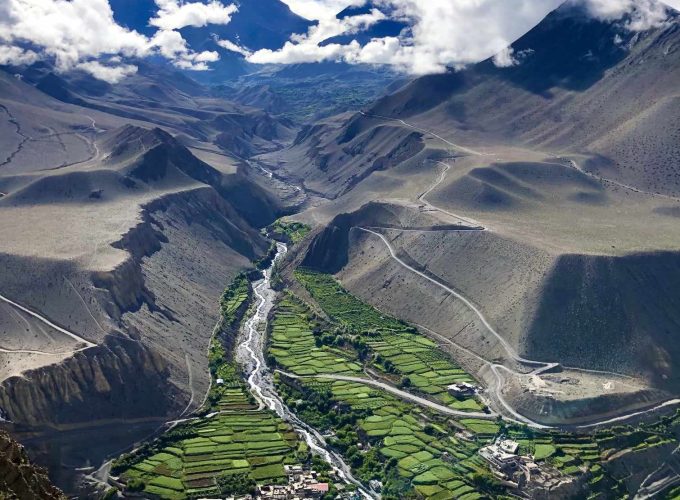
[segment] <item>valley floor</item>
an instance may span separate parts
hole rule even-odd
[[[193,498],[211,494],[236,495],[279,488],[309,488],[316,484],[329,484],[329,496],[357,489],[365,497],[479,498],[520,491],[528,495],[586,495],[590,498],[611,498],[633,493],[655,473],[656,464],[673,458],[673,451],[680,443],[680,411],[650,423],[589,431],[569,432],[497,416],[485,403],[489,393],[433,342],[409,325],[380,312],[347,292],[332,276],[299,268],[285,290],[278,292],[272,315],[261,315],[266,292],[258,281],[247,321],[239,319],[250,296],[248,281],[236,281],[223,296],[222,309],[226,323],[242,323],[241,334],[228,330],[214,338],[210,353],[212,386],[199,416],[175,422],[171,431],[114,463],[112,485],[131,494],[140,489],[167,499]],[[514,473],[484,456],[504,438],[518,447],[510,454],[520,467]],[[249,361],[234,364],[234,353],[245,348],[268,365],[253,367]],[[252,343],[254,332],[267,333],[269,341]],[[268,383],[258,373],[268,368],[277,370]],[[310,432],[322,436],[319,448],[307,439]],[[466,394],[452,394],[452,387],[467,388],[474,388]],[[540,365],[527,372],[533,374],[556,367]],[[299,478],[307,473],[291,471],[311,471],[307,482]],[[640,465],[654,455],[654,463]],[[631,475],[630,464],[639,468]]]

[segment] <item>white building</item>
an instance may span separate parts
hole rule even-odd
[[[519,447],[519,443],[509,439],[498,440],[497,445],[503,452],[511,454],[517,454]]]
[[[477,387],[471,384],[464,382],[453,384],[447,387],[449,394],[459,397],[464,396],[471,396],[476,395]]]

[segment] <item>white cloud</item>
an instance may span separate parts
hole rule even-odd
[[[157,50],[161,55],[170,60],[179,68],[200,71],[204,71],[210,69],[207,63],[219,61],[219,54],[214,51],[195,52],[189,48],[186,41],[178,31],[166,30],[159,30],[151,39],[149,43],[151,47]]]
[[[87,58],[97,58],[106,54],[120,54],[126,56],[146,56],[149,50],[147,40],[144,36],[121,27],[114,22],[112,13],[107,0],[5,0],[7,13],[0,20],[0,39],[6,43],[26,42],[41,48],[44,54],[55,59],[57,69],[61,71],[71,69],[77,64]]]
[[[246,48],[240,46],[233,42],[229,40],[222,40],[215,37],[215,42],[221,47],[225,49],[242,55],[246,57],[250,56],[253,53]]]
[[[347,7],[364,5],[365,0],[284,0],[296,14],[319,21],[307,33],[295,34],[279,50],[261,50],[253,52],[229,40],[214,40],[224,48],[238,53],[255,63],[284,63],[343,61],[353,64],[383,64],[414,74],[443,72],[450,67],[458,67],[496,55],[493,61],[502,66],[512,65],[522,58],[506,49],[511,43],[541,20],[547,13],[561,4],[562,0],[372,0],[376,7],[366,14],[337,19],[336,14]],[[155,0],[159,10],[149,23],[160,29],[149,38],[115,23],[108,0],[0,0],[0,64],[26,64],[43,57],[54,60],[58,72],[78,68],[109,81],[117,81],[133,71],[128,59],[160,54],[182,69],[205,70],[220,57],[216,51],[194,52],[178,31],[181,27],[229,23],[237,8],[234,0],[206,0],[187,2],[183,0]],[[625,19],[624,25],[632,30],[641,30],[664,23],[666,16],[665,9],[653,0],[568,0],[574,2],[586,2],[591,15],[608,20]],[[363,46],[358,43],[320,45],[323,41],[341,34],[352,35],[367,29],[387,17],[407,22],[412,27],[399,36],[375,39]],[[664,0],[669,4],[680,8],[680,0]]]
[[[231,20],[232,15],[238,10],[237,6],[232,4],[225,6],[221,2],[214,0],[206,4],[198,2],[190,3],[180,3],[179,0],[154,0],[159,9],[155,17],[149,20],[149,24],[157,27],[163,30],[177,30],[188,26],[201,27],[211,24],[228,24]]]
[[[160,28],[151,38],[125,28],[115,22],[108,0],[0,0],[0,64],[28,64],[40,58],[54,59],[56,71],[63,72],[78,68],[100,79],[115,82],[137,71],[135,67],[124,62],[125,58],[145,57],[154,54],[160,54],[180,68],[196,70],[208,70],[208,63],[219,61],[219,54],[214,51],[194,52],[176,29],[186,26],[203,26],[210,23],[227,24],[237,9],[234,5],[225,6],[214,0],[209,3],[180,3],[176,0],[156,0],[160,12],[151,22]],[[34,50],[24,50],[28,45]]]
[[[133,65],[123,64],[118,64],[111,66],[103,64],[97,61],[87,61],[76,64],[75,68],[86,72],[99,79],[112,83],[116,83],[128,76],[135,74],[137,71],[137,67]]]
[[[503,68],[515,66],[519,64],[519,60],[514,56],[514,49],[511,47],[507,47],[501,51],[493,57],[493,62],[496,67]]]
[[[519,37],[538,23],[547,14],[562,4],[563,0],[373,0],[373,4],[389,13],[391,17],[409,21],[411,32],[397,38],[389,37],[373,40],[363,47],[357,44],[319,46],[320,42],[341,32],[353,33],[364,28],[361,24],[352,27],[352,19],[336,20],[335,14],[346,7],[366,3],[360,0],[284,0],[297,14],[320,21],[305,34],[294,36],[278,50],[260,50],[249,56],[248,60],[255,63],[290,63],[332,61],[342,61],[355,64],[384,64],[412,74],[440,73],[451,67],[459,67],[494,56],[494,63],[502,67],[512,66],[521,61],[521,54],[513,54],[509,46]],[[585,3],[592,16],[612,21],[621,20],[628,13],[624,26],[635,31],[645,30],[663,23],[667,16],[665,7],[654,0],[568,0],[575,3]],[[374,16],[366,25],[370,25],[380,19]],[[680,4],[680,0],[666,0],[670,3]]]
[[[0,45],[0,65],[15,64],[31,64],[37,61],[39,57],[36,53],[30,50],[25,50],[14,46]]]
[[[335,15],[350,6],[359,6],[365,3],[365,0],[282,0],[293,12],[302,17],[312,20],[327,19],[335,17]]]
[[[667,5],[656,0],[579,0],[585,3],[590,14],[599,19],[610,21],[620,20],[629,13],[630,18],[625,21],[624,26],[632,31],[642,31],[659,26],[665,22],[668,16],[668,12]]]
[[[562,0],[429,0],[375,0],[373,4],[389,8],[390,16],[408,20],[412,27],[411,32],[407,37],[374,39],[363,48],[355,44],[319,48],[317,32],[321,32],[325,26],[339,26],[327,17],[320,19],[319,27],[312,27],[307,36],[294,38],[277,51],[258,51],[248,59],[253,62],[301,62],[307,52],[311,61],[326,60],[335,60],[353,63],[386,64],[413,74],[422,74],[446,71],[447,67],[464,65],[487,58],[501,51],[538,22],[552,10],[561,4]],[[332,2],[320,0],[312,11],[321,10],[327,14],[330,4],[357,4],[349,0],[342,2]],[[286,0],[289,5],[302,3],[309,4],[312,0]],[[342,20],[346,24],[352,20]]]

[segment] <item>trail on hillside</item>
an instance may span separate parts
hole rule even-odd
[[[82,350],[96,346],[97,345],[68,330],[57,325],[43,316],[23,306],[0,294],[0,300],[14,307],[35,318],[48,326],[61,333],[84,345],[85,346],[73,352],[83,351]],[[40,351],[13,350],[3,350],[3,352],[11,352],[22,353],[20,352],[52,355],[57,354],[64,354],[62,353],[48,353]]]
[[[496,330],[480,310],[471,301],[461,294],[430,276],[414,268],[398,257],[397,252],[385,236],[371,229],[363,227],[352,227],[379,237],[387,248],[391,257],[402,267],[436,285],[461,301],[473,312],[487,329],[499,342],[510,358],[521,364],[535,367],[530,373],[520,375],[538,375],[558,367],[559,363],[531,360],[520,356],[517,352]],[[503,365],[491,362],[478,355],[472,355],[486,363],[494,375],[496,382],[495,386],[488,389],[511,416],[510,420],[516,420],[532,427],[541,429],[560,428],[560,426],[544,425],[517,412],[502,396],[502,389],[504,385],[504,378],[499,371],[503,370],[519,376],[519,373],[508,368]],[[680,404],[680,398],[666,401],[644,410],[629,412],[613,418],[604,419],[590,424],[570,426],[565,427],[580,429],[585,429],[622,422],[630,419],[648,414],[667,407]],[[618,373],[565,367],[565,369],[630,378]],[[461,347],[451,341],[450,342],[457,347]],[[464,348],[468,352],[472,352]]]

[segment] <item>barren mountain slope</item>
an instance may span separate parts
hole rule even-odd
[[[331,200],[299,216],[314,224],[329,224],[312,242],[305,263],[337,274],[349,289],[380,308],[425,327],[490,387],[498,383],[490,364],[498,362],[516,371],[518,359],[561,363],[564,380],[541,376],[542,382],[516,375],[500,391],[521,412],[544,422],[576,422],[650,405],[678,394],[676,333],[680,328],[676,290],[680,285],[680,200],[673,184],[680,167],[677,144],[677,91],[680,78],[676,47],[680,32],[675,15],[663,26],[635,34],[618,25],[587,19],[578,8],[562,7],[514,45],[518,65],[499,69],[489,61],[460,72],[421,78],[350,119],[339,117],[306,130],[289,150],[277,153],[271,164],[285,174],[311,180]],[[419,135],[423,148],[361,178],[366,168],[359,160],[391,150],[399,144],[391,138],[376,145],[370,141],[385,127]],[[439,225],[482,226],[482,231],[407,226],[363,205],[373,199],[440,219]],[[353,174],[360,182],[347,185]],[[654,141],[641,141],[647,133]]]
[[[164,420],[199,406],[208,387],[207,344],[219,315],[218,304],[221,293],[234,276],[266,252],[268,245],[254,225],[270,223],[283,208],[278,198],[251,180],[249,172],[227,165],[217,144],[208,146],[204,156],[214,167],[198,158],[169,133],[146,122],[133,121],[53,99],[22,80],[0,73],[2,127],[12,133],[4,135],[2,152],[9,152],[0,172],[0,233],[12,235],[0,244],[0,333],[0,408],[4,417],[45,465],[54,461],[79,465],[97,461],[140,438]],[[56,468],[58,483],[72,491],[72,474]],[[242,132],[228,127],[222,133],[231,137]],[[226,116],[218,109],[208,121]]]
[[[680,105],[678,83],[680,76],[680,15],[674,12],[665,23],[649,30],[637,32],[628,30],[624,22],[614,23],[599,21],[585,16],[579,8],[567,4],[551,14],[535,28],[512,45],[517,65],[498,68],[490,60],[461,72],[418,79],[398,92],[380,101],[367,113],[402,118],[426,128],[440,131],[445,138],[451,135],[469,142],[486,143],[492,137],[503,142],[521,143],[543,151],[573,155],[586,169],[604,177],[649,191],[673,195],[680,195],[680,178],[677,167],[680,162]]]
[[[33,85],[42,92],[58,100],[125,118],[125,122],[138,121],[153,123],[182,136],[188,146],[219,151],[216,145],[232,153],[247,157],[254,153],[276,149],[276,142],[292,140],[291,122],[275,118],[260,110],[237,104],[227,99],[212,97],[210,89],[195,82],[176,70],[160,65],[138,61],[139,72],[115,85],[108,84],[79,71],[58,75],[52,67],[43,63],[37,63],[26,68],[16,68],[24,81]]]

